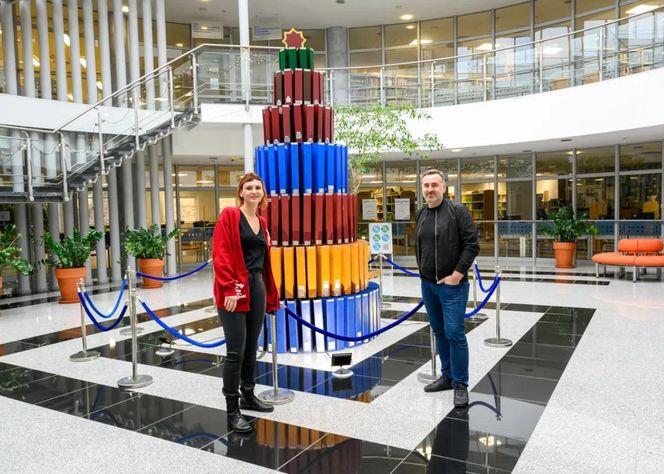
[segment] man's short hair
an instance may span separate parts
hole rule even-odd
[[[421,179],[429,175],[433,175],[434,174],[440,176],[444,184],[445,182],[446,184],[446,179],[445,174],[441,171],[437,169],[429,169],[426,171],[421,175]]]

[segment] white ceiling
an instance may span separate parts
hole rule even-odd
[[[266,26],[294,27],[302,29],[326,28],[332,26],[342,26],[351,27],[404,22],[399,17],[404,14],[414,14],[413,20],[425,20],[481,11],[523,2],[525,0],[345,0],[345,4],[338,4],[336,0],[249,0],[249,25]],[[226,26],[238,26],[238,0],[166,0],[167,20],[188,23],[204,20],[221,22]]]

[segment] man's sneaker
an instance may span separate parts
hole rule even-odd
[[[469,401],[467,386],[461,383],[457,383],[454,387],[454,407],[459,408],[464,407],[468,405]]]
[[[424,387],[424,392],[435,392],[447,390],[452,389],[452,381],[447,377],[443,375],[440,378]]]

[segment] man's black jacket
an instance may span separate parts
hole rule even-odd
[[[414,234],[415,240],[417,264],[421,274],[423,267],[431,268],[432,259],[436,275],[422,275],[423,279],[435,282],[451,274],[456,270],[464,275],[463,281],[467,280],[467,273],[474,260],[479,252],[479,244],[475,225],[469,212],[463,205],[445,198],[440,205],[435,208],[424,207],[418,212]],[[420,234],[423,226],[429,226],[434,224],[435,243],[431,241],[420,241]]]

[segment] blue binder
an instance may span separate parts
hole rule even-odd
[[[334,302],[335,307],[334,310],[334,322],[336,329],[336,333],[340,335],[347,335],[345,313],[346,315],[346,302],[345,297],[339,297],[337,298],[329,298],[329,300]],[[348,347],[348,342],[341,340],[336,340],[336,349],[339,350]]]
[[[324,328],[324,319],[323,302],[320,298],[312,300],[312,307],[313,323],[316,327],[320,328]],[[325,336],[317,331],[315,333],[315,344],[316,352],[325,352]]]
[[[353,337],[356,335],[355,330],[355,322],[356,312],[355,303],[355,299],[352,295],[350,296],[342,296],[341,298],[345,299],[346,305],[345,321],[346,325],[345,329],[345,335]],[[347,343],[347,347],[353,347],[357,344],[352,341]]]
[[[286,318],[288,317],[283,309],[279,309],[276,316],[277,324],[277,353],[287,353],[287,337]]]
[[[255,163],[256,173],[263,178],[264,182],[265,181],[265,177],[263,176],[262,169],[261,152],[262,148],[261,146],[257,146],[256,148],[255,146]]]
[[[334,193],[334,186],[335,164],[335,152],[336,148],[335,144],[325,144],[326,152],[325,165],[326,163],[325,176],[325,193],[330,194]]]
[[[325,144],[321,143],[314,143],[310,146],[312,147],[313,169],[313,193],[319,194],[323,194],[325,189],[325,169],[326,151]]]
[[[259,175],[263,178],[265,185],[266,193],[269,193],[270,185],[270,181],[274,178],[269,175],[268,164],[268,155],[266,146],[258,146],[257,160],[260,164],[260,168]]]
[[[299,323],[293,318],[287,315],[288,339],[288,343],[289,351],[293,353],[297,353],[299,348],[299,333],[298,329]],[[289,309],[297,315],[297,306],[295,300],[289,300],[285,302]]]
[[[342,169],[342,193],[348,193],[348,147],[344,145],[342,148],[343,152]]]
[[[311,194],[313,189],[313,168],[312,147],[312,143],[302,143],[300,146],[300,152],[301,168],[303,192],[305,194]]]
[[[334,299],[330,298],[324,298],[323,301],[325,320],[325,329],[329,332],[336,334],[338,334],[336,324],[336,309]],[[337,346],[337,340],[331,337],[326,337],[326,347],[328,351],[332,351],[336,350]]]
[[[277,154],[276,149],[274,145],[269,145],[266,147],[267,159],[267,173],[270,177],[268,181],[269,183],[269,193],[274,196],[278,194],[278,187],[277,164]]]
[[[290,192],[294,195],[300,195],[300,168],[299,145],[296,143],[290,143],[290,156],[291,188]]]
[[[278,177],[278,189],[280,194],[284,194],[289,193],[289,176],[290,174],[288,170],[290,163],[290,159],[286,145],[281,143],[277,145]]]
[[[313,348],[313,331],[302,324],[302,335],[301,339],[302,343],[302,348],[304,352],[312,352]],[[300,300],[300,316],[305,320],[312,323],[311,310],[311,305],[310,300]]]
[[[342,146],[338,144],[335,144],[335,160],[334,189],[334,193],[342,193],[342,164],[343,160],[342,155]]]
[[[369,334],[371,331],[370,326],[369,295],[366,291],[361,294],[362,306],[362,331],[363,335]]]

